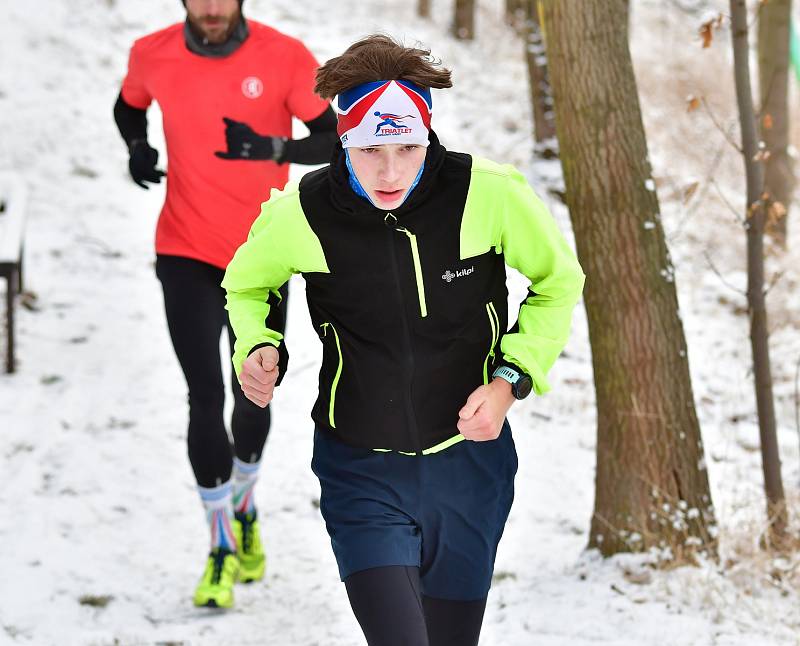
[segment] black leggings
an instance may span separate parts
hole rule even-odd
[[[345,579],[345,584],[352,609],[363,630],[369,646],[477,646],[487,598],[473,601],[455,601],[432,598],[421,594],[420,588],[419,567],[392,566],[369,569],[358,572]]]
[[[189,409],[188,444],[189,459],[198,485],[211,488],[230,479],[233,453],[244,462],[255,462],[260,458],[270,426],[270,407],[263,409],[246,399],[233,372],[232,379],[234,402],[231,424],[233,447],[232,451],[223,416],[225,396],[220,355],[220,338],[223,327],[227,327],[232,354],[234,337],[225,307],[225,293],[220,285],[225,271],[204,262],[182,257],[159,255],[156,262],[156,273],[162,285],[168,326],[173,346],[187,382]],[[284,315],[288,294],[288,284],[282,288],[281,314],[273,320],[280,320],[279,331],[283,332]]]

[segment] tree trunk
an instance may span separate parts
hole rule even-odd
[[[782,548],[787,542],[787,514],[780,468],[780,460],[777,440],[768,341],[768,333],[764,286],[763,236],[766,217],[764,198],[764,169],[757,157],[759,151],[757,129],[750,82],[747,13],[746,0],[730,0],[734,62],[734,73],[747,184],[747,208],[746,215],[748,282],[747,298],[750,317],[750,333],[764,477],[767,500],[768,524],[767,539],[772,546]]]
[[[789,139],[788,85],[790,57],[790,27],[792,4],[791,0],[770,0],[759,7],[758,30],[758,58],[762,135],[769,156],[766,161],[765,178],[765,189],[771,200],[778,202],[788,212],[794,188],[793,162],[787,151]],[[767,223],[766,232],[782,246],[786,246],[786,213],[779,208],[772,211],[783,216]]]
[[[597,404],[597,451],[596,496],[589,543],[604,555],[660,548],[665,559],[692,563],[697,552],[716,557],[715,518],[691,386],[686,344],[678,307],[673,268],[662,228],[628,44],[627,0],[544,0],[544,20],[562,166],[579,259],[588,277],[584,297],[588,317]]]
[[[536,154],[545,158],[553,158],[558,156],[558,149],[556,137],[552,93],[549,80],[544,36],[541,26],[539,12],[541,4],[538,0],[524,0],[525,19],[523,25],[523,34],[533,116],[534,139],[536,143]]]
[[[453,35],[460,40],[473,40],[475,33],[475,0],[455,0],[455,5],[453,31]]]
[[[418,0],[418,16],[425,18],[430,18],[431,14],[431,0]]]

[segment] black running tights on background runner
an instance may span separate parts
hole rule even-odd
[[[369,646],[477,646],[487,599],[472,601],[451,601],[423,596],[420,590],[419,567],[391,566],[364,570],[351,575],[344,581],[353,611],[363,630]]]
[[[211,488],[230,479],[232,464],[232,453],[223,415],[225,395],[220,352],[220,340],[223,327],[227,327],[232,355],[234,337],[225,308],[225,292],[220,285],[224,275],[224,270],[200,261],[176,256],[158,255],[156,263],[156,274],[162,285],[167,321],[173,346],[187,383],[189,407],[188,448],[189,457],[198,485]],[[241,461],[254,462],[260,458],[270,425],[270,407],[263,409],[246,399],[236,377],[232,374],[234,403],[231,424],[235,454]],[[279,331],[283,332],[288,289],[286,284],[281,290],[282,296]],[[233,369],[228,359],[223,369]]]

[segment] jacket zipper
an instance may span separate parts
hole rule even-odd
[[[493,364],[495,354],[494,349],[499,337],[499,320],[496,311],[492,302],[490,301],[486,306],[487,313],[492,331],[492,338],[488,353],[485,359],[483,371],[484,384],[488,384],[489,382],[488,368],[490,364],[490,359]]]
[[[415,370],[415,364],[410,329],[401,286],[393,233],[391,229],[395,228],[398,219],[390,211],[383,220],[387,227],[387,232],[395,284],[400,311],[400,316],[403,328],[406,354],[407,384],[408,385],[405,404],[408,421],[417,443],[417,452],[421,453],[423,449],[421,439],[416,421],[416,417],[413,407],[413,377]]]
[[[403,233],[408,237],[410,242],[414,266],[417,289],[419,301],[421,317],[424,318],[427,316],[427,311],[423,277],[419,252],[416,236],[404,227],[397,226],[396,230]]]
[[[333,325],[326,321],[320,326],[323,330],[323,337],[327,338],[327,329],[330,328],[333,332],[338,354],[338,365],[336,373],[332,382],[329,403],[329,422],[332,428],[336,428],[334,417],[334,412],[336,392],[342,371],[343,365],[343,361],[340,342],[337,331]]]

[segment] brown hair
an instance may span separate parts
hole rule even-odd
[[[342,92],[364,83],[385,80],[404,79],[425,88],[448,88],[452,86],[450,70],[439,67],[442,63],[431,56],[430,50],[417,48],[405,47],[387,35],[373,34],[353,44],[340,56],[330,59],[318,69],[314,91],[322,97],[330,99]]]

